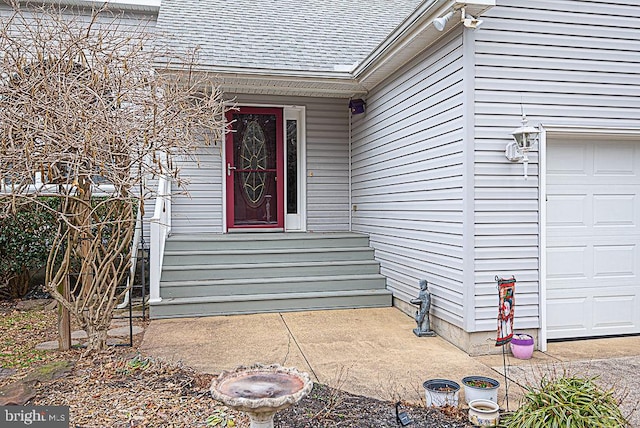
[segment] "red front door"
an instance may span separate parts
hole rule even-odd
[[[227,112],[226,118],[231,130],[226,137],[226,163],[227,223],[228,229],[284,228],[284,142],[282,109],[274,108],[250,108],[244,107],[239,110]]]

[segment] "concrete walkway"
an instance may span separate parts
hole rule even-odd
[[[469,375],[483,375],[498,379],[502,384],[499,395],[503,408],[505,392],[502,355],[472,357],[439,337],[417,338],[412,331],[416,324],[412,318],[394,308],[342,310],[189,318],[152,321],[146,331],[140,350],[151,356],[182,362],[203,372],[214,373],[256,363],[276,363],[309,372],[316,381],[357,394],[388,400],[422,401],[424,397],[423,381],[440,377],[461,383],[462,378]],[[640,364],[640,337],[550,343],[546,353],[536,352],[531,360],[518,360],[509,356],[509,376],[523,385],[538,374],[552,370],[561,372],[574,364],[592,361],[594,369],[602,359],[615,359],[614,363],[629,365]],[[514,382],[509,382],[510,403],[517,403],[523,389]],[[459,401],[464,404],[462,392]]]

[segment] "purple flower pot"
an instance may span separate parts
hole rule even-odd
[[[526,360],[531,358],[533,354],[534,348],[534,341],[533,337],[527,334],[514,334],[514,335],[510,343],[511,350],[514,357],[520,359]]]

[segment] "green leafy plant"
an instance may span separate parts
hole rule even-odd
[[[226,408],[222,408],[214,410],[213,414],[208,417],[206,421],[207,426],[212,427],[226,427],[231,428],[236,426],[235,420],[234,416],[228,413]]]
[[[29,283],[33,272],[46,266],[49,250],[57,229],[57,222],[54,213],[59,205],[58,198],[44,197],[16,207],[13,213],[0,218],[0,298],[22,298],[29,292]]]
[[[138,371],[143,371],[147,369],[151,366],[153,362],[151,357],[142,357],[139,353],[131,359],[127,361],[121,367],[116,370],[119,374],[129,375],[133,374]]]
[[[465,382],[464,383],[469,386],[471,386],[477,388],[491,388],[495,386],[490,382],[484,380],[476,379],[472,379],[474,380],[469,380]]]
[[[569,427],[573,428],[614,427],[618,428],[629,426],[628,422],[621,412],[612,390],[604,390],[596,385],[597,377],[585,378],[570,376],[563,376],[556,379],[542,378],[539,386],[528,387],[524,399],[523,405],[515,412],[506,414],[501,418],[499,427],[538,428]]]
[[[143,357],[139,354],[136,355],[136,356],[129,361],[127,365],[132,370],[144,370],[151,366],[151,358],[149,357]]]

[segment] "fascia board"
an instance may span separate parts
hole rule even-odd
[[[294,79],[303,79],[326,80],[328,81],[337,80],[353,81],[353,76],[350,72],[344,71],[314,71],[294,70],[280,69],[256,68],[225,66],[211,66],[199,64],[192,69],[193,71],[230,76],[241,76],[249,78],[266,78],[285,79],[289,80]],[[165,71],[173,72],[184,70],[179,66],[173,67],[165,62],[161,61],[157,61],[154,65],[156,66],[156,70],[160,72]]]
[[[108,0],[104,1],[100,0],[42,0],[39,4],[50,4],[58,6],[74,6],[93,9],[98,9],[104,6],[109,10],[135,11],[142,12],[149,12],[158,14],[160,7],[161,0]],[[18,3],[21,4],[29,4],[29,2],[23,0]]]
[[[311,72],[289,72],[281,70],[263,70],[216,67],[201,67],[194,71],[210,74],[223,90],[231,92],[241,92],[253,89],[260,88],[269,93],[276,94],[295,95],[296,92],[303,93],[313,92],[321,96],[333,96],[344,98],[366,94],[366,90],[354,79],[350,73],[338,72],[319,73]],[[164,67],[155,70],[160,73],[172,74],[181,71],[177,69],[167,68],[165,64]]]
[[[429,25],[433,19],[443,14],[454,5],[454,1],[450,0],[426,0],[419,5],[409,17],[408,17],[382,42],[359,64],[354,68],[353,72],[354,78],[361,78],[377,64],[387,58],[392,57],[398,46],[415,37],[418,28],[423,28],[425,24]]]

